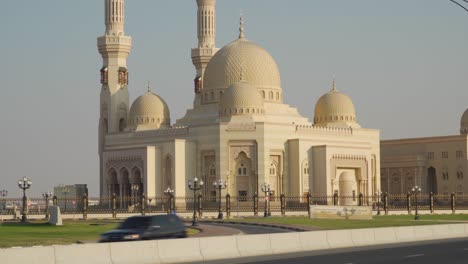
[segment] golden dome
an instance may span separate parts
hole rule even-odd
[[[132,130],[146,130],[157,129],[163,127],[170,127],[170,116],[169,109],[165,101],[159,96],[149,91],[143,95],[137,98],[133,103],[130,109],[129,123],[128,127]]]
[[[468,134],[468,109],[467,109],[462,116],[461,120],[461,124],[460,133],[463,134]]]
[[[245,81],[242,80],[230,86],[226,89],[221,98],[220,105],[220,115],[229,115],[252,114],[264,114],[264,108],[263,99],[260,94],[255,88]]]
[[[264,49],[258,45],[251,42],[241,36],[240,38],[225,46],[214,55],[208,64],[204,76],[202,98],[202,103],[210,103],[219,102],[222,92],[231,85],[239,81],[241,71],[245,80],[254,87],[262,94],[265,101],[282,102],[282,93],[280,76],[277,64],[270,54]]]
[[[315,107],[315,111],[314,124],[320,126],[347,127],[359,127],[356,121],[356,117],[354,105],[351,99],[346,95],[337,90],[334,85],[332,90],[321,97],[317,102]]]

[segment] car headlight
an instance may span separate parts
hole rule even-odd
[[[140,237],[140,235],[138,234],[130,234],[132,235],[128,235],[124,236],[124,239],[129,240],[139,239]]]

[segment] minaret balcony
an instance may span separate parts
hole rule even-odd
[[[128,36],[117,36],[105,35],[107,36],[102,36],[98,38],[98,46],[109,45],[127,45],[131,46],[132,44],[132,38]]]

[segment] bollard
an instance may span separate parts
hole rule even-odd
[[[230,194],[227,194],[226,197],[226,215],[229,219],[231,210],[230,198],[231,198]]]
[[[386,215],[388,215],[389,208],[388,205],[388,195],[387,191],[384,195],[384,210]]]
[[[454,192],[452,192],[451,195],[451,206],[452,214],[455,214],[456,212],[456,196]]]
[[[411,213],[411,194],[409,191],[407,194],[407,209],[409,216]]]
[[[280,195],[281,209],[281,215],[284,216],[285,216],[285,195],[283,194]]]
[[[115,218],[116,218],[117,214],[116,210],[117,208],[117,197],[115,193],[114,193],[112,197],[112,217]]]
[[[256,191],[254,194],[253,200],[254,204],[254,216],[258,216],[258,195]]]
[[[145,208],[146,203],[146,199],[145,194],[142,194],[140,201],[141,199],[141,215],[145,215],[146,213],[146,206]]]
[[[434,195],[431,191],[429,194],[429,199],[430,205],[429,203],[430,209],[431,214],[435,213],[434,212]]]
[[[88,207],[88,199],[86,194],[84,194],[82,204],[83,202],[83,219],[85,220],[87,219]]]
[[[311,197],[311,196],[310,192],[307,192],[306,201],[307,199],[307,208],[309,219],[311,215],[310,209]]]
[[[198,211],[198,216],[201,217],[202,217],[203,213],[202,208],[203,210],[202,197],[203,197],[201,193],[200,193],[197,198],[198,208],[197,207]]]

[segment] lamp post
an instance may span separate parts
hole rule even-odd
[[[42,195],[44,199],[45,197],[45,218],[48,219],[49,219],[49,198],[53,196],[52,192],[43,192]]]
[[[0,193],[1,198],[2,196],[3,204],[3,210],[6,210],[6,201],[5,197],[8,195],[8,191],[6,190],[1,190]]]
[[[377,198],[377,215],[380,215],[381,214],[380,209],[380,205],[382,192],[378,191],[379,192],[375,192],[375,194]]]
[[[170,186],[168,186],[168,187],[164,192],[164,194],[168,195],[168,207],[167,205],[168,210],[168,214],[171,214],[172,213],[172,209],[171,202],[173,196],[174,190],[170,188]]]
[[[422,192],[421,191],[421,188],[417,186],[414,186],[411,190],[415,197],[415,206],[416,204],[415,213],[415,220],[419,220],[418,207],[418,199],[417,201],[418,193]]]
[[[196,177],[192,180],[189,180],[188,183],[188,188],[194,192],[193,209],[193,217],[192,226],[198,226],[196,210],[197,200],[196,194],[198,190],[200,190],[203,185],[204,184],[202,180],[199,181]]]
[[[270,216],[269,215],[269,204],[270,206],[269,200],[269,196],[271,191],[271,187],[270,184],[264,183],[261,187],[262,192],[264,192],[265,198],[265,204],[264,217]]]
[[[23,190],[23,201],[22,218],[21,223],[27,223],[27,203],[26,190],[30,188],[32,184],[32,181],[25,177],[21,178],[23,179],[18,180],[18,184],[19,188]]]
[[[217,189],[219,196],[219,202],[218,217],[216,218],[220,219],[223,219],[222,206],[222,202],[221,191],[222,189],[226,189],[227,185],[226,181],[221,180],[223,179],[218,179],[217,181],[213,182],[213,186],[216,190]]]

